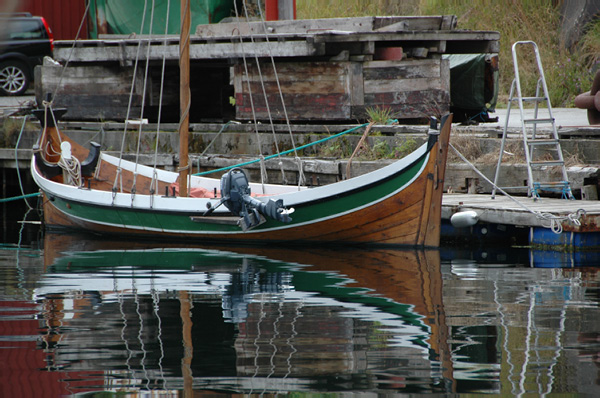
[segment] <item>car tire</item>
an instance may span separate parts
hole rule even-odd
[[[23,95],[29,87],[30,81],[29,75],[25,64],[21,62],[9,60],[9,61],[0,62],[0,94],[12,96]]]

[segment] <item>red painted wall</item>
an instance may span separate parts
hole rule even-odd
[[[279,0],[265,0],[265,19],[269,21],[275,20],[279,20]],[[296,19],[296,0],[293,0],[291,4],[293,11],[293,19]]]
[[[34,15],[44,17],[53,32],[55,40],[72,40],[76,38],[81,21],[86,9],[87,0],[24,0],[19,2],[19,6],[18,11],[25,12],[29,12]],[[87,18],[83,25],[79,38],[84,39],[88,39],[87,22]]]

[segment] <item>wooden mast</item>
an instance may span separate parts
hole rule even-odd
[[[188,197],[188,177],[189,173],[188,164],[188,145],[189,123],[190,95],[189,83],[190,79],[189,41],[190,31],[190,0],[181,0],[181,28],[179,45],[180,51],[179,57],[180,69],[180,112],[179,135],[180,142],[179,153],[179,191],[181,197]]]

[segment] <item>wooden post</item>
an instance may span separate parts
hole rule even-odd
[[[180,317],[182,321],[182,331],[184,355],[181,361],[181,366],[184,385],[184,398],[193,398],[193,375],[191,367],[193,356],[192,328],[193,324],[191,317],[191,299],[187,291],[179,291],[180,311]]]
[[[187,197],[188,193],[188,145],[189,123],[190,94],[189,81],[189,72],[190,66],[189,51],[190,19],[190,0],[181,0],[181,28],[179,45],[180,49],[180,112],[179,137],[180,141],[179,156],[179,192],[181,197]]]

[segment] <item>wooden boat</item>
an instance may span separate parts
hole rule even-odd
[[[200,189],[210,193],[210,197],[184,197],[164,194],[178,181],[178,173],[156,170],[158,180],[152,193],[153,168],[139,165],[102,153],[95,146],[91,152],[71,141],[54,126],[47,126],[38,148],[58,148],[61,142],[71,142],[73,156],[81,160],[82,178],[75,184],[66,181],[61,168],[57,169],[58,156],[51,157],[48,150],[36,150],[31,166],[34,179],[44,194],[43,208],[45,225],[49,227],[59,226],[79,228],[103,234],[123,234],[141,237],[170,237],[179,239],[243,241],[250,242],[295,242],[382,243],[417,246],[438,246],[440,236],[441,202],[451,117],[442,119],[441,134],[430,134],[428,142],[403,159],[373,172],[325,186],[310,188],[275,185],[249,184],[250,190],[264,195],[253,199],[261,203],[281,201],[279,209],[295,209],[287,223],[261,215],[263,223],[244,230],[239,222],[244,216],[236,215],[225,206],[217,207],[221,199],[211,194],[220,189],[221,180],[203,177],[191,177],[190,190]],[[120,167],[119,190],[113,190],[113,182]],[[137,171],[135,192],[131,190],[134,173]],[[204,215],[210,207],[211,215]],[[95,158],[98,163],[92,168]]]
[[[250,184],[241,169],[230,170],[221,180],[188,175],[187,158],[187,121],[184,117],[189,99],[182,95],[182,121],[180,129],[180,173],[157,170],[102,153],[96,144],[89,150],[77,144],[59,130],[56,122],[63,111],[48,107],[36,113],[42,124],[42,133],[34,151],[31,166],[33,177],[44,195],[43,208],[45,226],[73,227],[102,234],[118,234],[141,237],[185,239],[205,242],[211,240],[258,242],[318,243],[329,242],[409,245],[427,247],[440,245],[441,201],[452,116],[447,114],[440,121],[440,128],[430,128],[429,141],[410,155],[376,171],[330,185],[313,188],[281,185]],[[189,64],[182,62],[182,87],[189,86]],[[199,190],[203,197],[193,197]],[[190,42],[182,37],[180,43]]]

